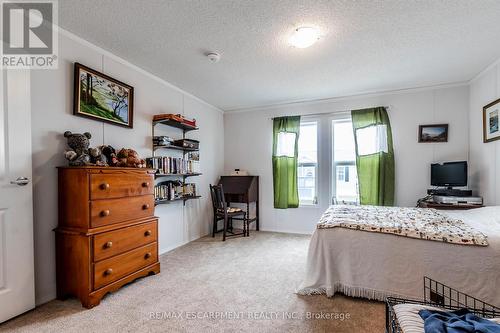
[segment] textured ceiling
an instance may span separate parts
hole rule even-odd
[[[224,110],[230,110],[292,101],[328,98],[368,92],[459,82],[470,79],[500,56],[500,1],[470,0],[377,1],[371,0],[350,1],[210,0],[147,0],[59,0],[59,22],[62,27],[102,47]],[[320,28],[324,36],[318,43],[307,49],[297,49],[288,45],[287,39],[297,25],[313,25]],[[212,63],[202,54],[207,51],[216,51],[222,54],[220,63]]]

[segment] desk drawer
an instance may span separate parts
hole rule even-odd
[[[154,212],[154,195],[141,196],[119,199],[101,200],[91,201],[90,206],[90,226],[93,228],[112,224],[127,221],[127,220],[144,218],[153,216]]]
[[[152,242],[157,242],[157,222],[155,221],[114,231],[104,233],[94,236],[93,249],[94,257],[94,261],[99,261],[125,252]]]
[[[117,198],[135,196],[153,194],[154,186],[154,180],[153,175],[149,174],[118,174],[92,174],[90,177],[90,200],[102,199]]]
[[[152,264],[158,261],[157,242],[153,243],[107,259],[94,264],[94,290],[98,289],[125,276],[130,274],[142,268]]]

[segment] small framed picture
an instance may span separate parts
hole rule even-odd
[[[430,125],[419,125],[419,132],[418,143],[431,143],[448,142],[448,124],[434,124]]]
[[[133,126],[133,105],[134,91],[133,87],[104,74],[75,62],[74,69],[74,105],[73,114],[79,116],[106,122],[117,125],[132,128]]]
[[[483,140],[485,143],[493,141],[500,139],[499,121],[500,105],[500,99],[498,99],[483,107]]]

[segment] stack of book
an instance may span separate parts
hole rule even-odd
[[[200,169],[199,165],[199,161],[181,158],[171,157],[164,156],[166,157],[157,157],[147,158],[146,160],[148,167],[157,170],[157,174],[188,174],[199,173]]]
[[[164,200],[175,200],[190,197],[196,196],[196,184],[192,183],[188,183],[184,184],[179,181],[169,181],[167,182],[163,182],[155,186],[154,193],[155,201]]]
[[[156,146],[172,146],[175,140],[167,136],[154,136],[153,139],[153,144]]]
[[[192,183],[185,183],[183,187],[183,195],[186,196],[196,196],[196,184]]]
[[[182,182],[178,181],[170,181],[168,182],[164,182],[159,184],[155,186],[154,190],[154,194],[155,200],[174,200],[179,199],[183,197],[183,186]]]
[[[192,119],[186,118],[183,116],[179,114],[159,114],[153,116],[153,121],[157,121],[170,120],[184,124],[192,127],[196,127],[196,119]]]

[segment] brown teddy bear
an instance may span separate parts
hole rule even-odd
[[[116,166],[121,167],[146,168],[146,164],[145,160],[140,158],[138,154],[135,150],[123,148],[118,152],[117,156],[118,162]]]
[[[82,134],[66,131],[63,136],[67,139],[67,143],[70,148],[64,152],[64,156],[69,162],[69,166],[86,166],[90,165],[107,166],[106,162],[103,158],[100,148],[90,148],[90,141],[91,135],[88,131]]]

